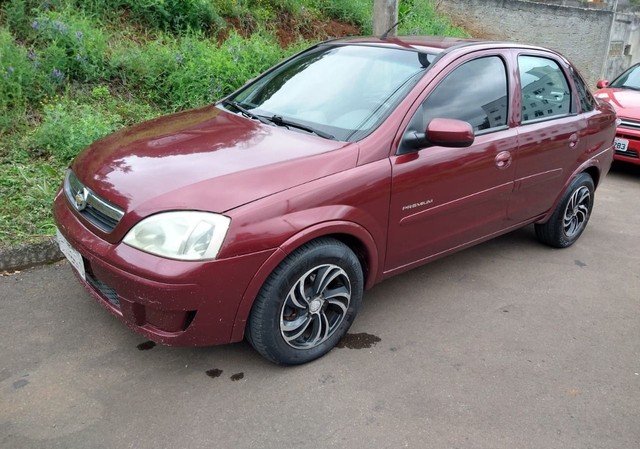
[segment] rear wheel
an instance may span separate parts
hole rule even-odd
[[[586,227],[593,207],[595,186],[590,175],[586,173],[580,173],[571,183],[553,213],[550,219],[544,224],[536,224],[534,229],[539,240],[553,247],[562,248],[572,245],[580,236]]]
[[[270,361],[280,364],[302,364],[323,356],[333,348],[346,333],[354,320],[361,303],[363,288],[363,274],[359,260],[350,248],[335,239],[323,238],[306,244],[289,255],[272,273],[263,286],[253,306],[247,326],[247,339],[258,352]]]

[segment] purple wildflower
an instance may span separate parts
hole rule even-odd
[[[82,39],[83,35],[84,34],[80,31],[76,31],[75,35],[78,40]]]
[[[39,22],[36,20],[34,20],[31,25],[31,26],[34,30],[38,30],[39,26]]]
[[[27,50],[27,51],[26,55],[29,60],[33,62],[34,61],[37,59],[37,54],[32,50]]]
[[[59,83],[62,82],[64,75],[62,71],[57,68],[54,68],[51,73],[51,77],[56,81]]]
[[[67,30],[68,32],[68,28],[63,22],[56,20],[52,22],[53,27],[58,30],[61,34],[66,34]]]

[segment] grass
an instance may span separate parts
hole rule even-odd
[[[318,31],[328,27],[315,26],[333,20],[349,24],[356,34],[371,34],[372,0],[147,0],[5,0],[0,3],[0,199],[0,246],[37,241],[55,232],[50,210],[65,168],[78,152],[95,140],[118,129],[167,113],[211,103],[234,90],[280,60],[319,39],[327,37]],[[430,0],[401,0],[399,34],[429,34],[463,36],[464,32],[436,13]]]

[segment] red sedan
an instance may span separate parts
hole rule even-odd
[[[541,242],[557,247],[571,246],[585,230],[594,202],[594,192],[612,163],[616,115],[611,105],[593,98],[577,71],[560,54],[537,47],[425,37],[355,38],[320,43],[287,60],[215,105],[163,117],[106,137],[87,148],[72,162],[54,205],[59,243],[82,283],[98,302],[133,330],[157,342],[172,345],[209,345],[241,341],[245,337],[261,355],[278,364],[300,364],[325,355],[346,333],[360,308],[363,291],[390,277],[446,255],[532,223]]]
[[[628,69],[611,83],[606,80],[602,80],[597,83],[598,89],[594,95],[598,98],[605,99],[613,105],[619,118],[619,123],[616,134],[614,159],[625,162],[640,165],[640,64],[636,64]]]

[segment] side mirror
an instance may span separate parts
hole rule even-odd
[[[426,129],[426,138],[431,144],[448,147],[467,147],[473,144],[475,137],[472,126],[467,122],[459,120],[442,118],[435,118],[430,121]]]
[[[414,150],[423,148],[429,145],[434,145],[448,147],[467,147],[473,144],[475,136],[472,126],[467,122],[455,119],[439,118],[434,118],[428,124],[425,133],[420,133],[414,132],[405,137],[404,144],[409,148]]]
[[[609,81],[607,80],[598,80],[596,86],[599,90],[600,89],[608,87],[609,83]]]

